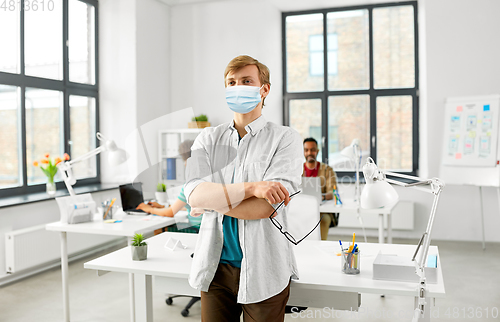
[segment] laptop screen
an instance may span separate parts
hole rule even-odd
[[[311,195],[317,198],[319,203],[323,202],[322,201],[321,179],[318,177],[302,177],[302,193],[304,194]]]
[[[133,184],[127,184],[119,186],[120,194],[123,210],[124,211],[130,210],[134,210],[139,204],[143,202],[142,183],[135,183]]]

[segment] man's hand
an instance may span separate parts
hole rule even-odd
[[[290,200],[288,191],[281,183],[277,182],[265,181],[255,182],[253,188],[253,195],[258,198],[266,199],[269,203],[274,204],[285,201],[285,206],[287,206]]]

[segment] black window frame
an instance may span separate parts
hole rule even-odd
[[[290,119],[289,106],[290,100],[311,99],[322,99],[322,162],[328,164],[328,149],[329,145],[328,138],[328,98],[333,96],[362,95],[369,95],[370,101],[370,156],[377,163],[376,108],[377,97],[388,96],[411,96],[413,105],[412,116],[412,143],[413,147],[412,156],[412,171],[397,172],[415,176],[419,168],[419,83],[418,8],[417,1],[407,1],[405,2],[384,3],[378,4],[341,7],[300,11],[282,12],[282,46],[283,86],[283,124],[290,127]],[[323,13],[323,49],[327,48],[327,14],[333,12],[346,11],[367,9],[369,22],[369,88],[361,90],[328,90],[328,50],[324,50],[324,87],[322,91],[295,92],[287,92],[287,59],[286,36],[286,18],[290,16]],[[415,84],[413,88],[374,89],[373,40],[373,9],[389,7],[398,7],[407,5],[413,6],[414,12],[414,32]],[[336,171],[339,177],[354,177],[354,171]]]
[[[20,10],[20,73],[15,73],[0,72],[0,85],[15,86],[21,88],[19,117],[18,121],[20,132],[17,136],[20,140],[20,153],[21,165],[20,174],[22,174],[20,186],[0,188],[0,197],[7,197],[23,195],[46,191],[45,183],[28,185],[27,171],[26,140],[26,111],[25,92],[27,87],[37,89],[56,90],[63,93],[63,128],[64,152],[71,152],[70,112],[69,99],[71,95],[90,97],[95,99],[95,130],[99,132],[99,61],[98,38],[99,34],[98,17],[98,0],[77,0],[94,7],[95,21],[94,31],[95,69],[95,84],[76,83],[69,80],[69,64],[68,41],[69,27],[68,23],[69,13],[69,0],[62,0],[63,27],[62,34],[63,80],[57,80],[25,75],[25,28],[24,1],[16,2],[16,10]],[[73,187],[79,187],[92,184],[100,183],[100,158],[97,154],[96,163],[96,177],[79,179]],[[67,189],[62,181],[56,183],[57,189]],[[95,137],[95,146],[99,147],[99,141]]]

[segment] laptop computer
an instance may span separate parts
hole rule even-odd
[[[302,185],[301,183],[302,194],[310,195],[314,196],[318,200],[318,204],[322,203],[321,179],[318,177],[302,177]]]
[[[142,210],[136,208],[140,203],[144,202],[143,198],[142,187],[142,183],[136,183],[132,184],[128,184],[120,185],[119,188],[123,211],[128,214],[141,215],[147,215],[147,213]]]

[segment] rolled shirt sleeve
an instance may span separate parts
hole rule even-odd
[[[191,157],[187,160],[186,171],[186,182],[184,186],[184,193],[189,204],[189,199],[192,192],[198,185],[204,182],[212,182],[212,171],[207,150],[206,149],[206,131],[204,130],[196,139],[191,148]]]

